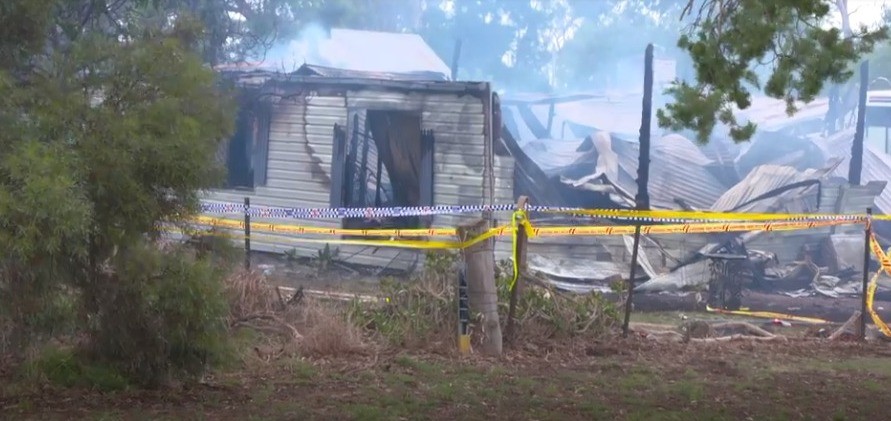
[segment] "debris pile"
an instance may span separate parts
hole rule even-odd
[[[849,128],[828,136],[816,131],[822,129],[819,110],[810,110],[806,117],[783,124],[773,122],[750,143],[739,145],[720,138],[702,146],[679,134],[668,134],[652,140],[649,193],[652,209],[705,210],[729,212],[850,214],[864,212],[867,207],[879,213],[891,212],[891,189],[884,188],[891,177],[891,157],[868,143],[863,158],[862,185],[852,186],[846,181],[854,130]],[[740,275],[745,288],[776,292],[795,297],[819,295],[832,298],[859,293],[863,270],[863,226],[851,225],[795,231],[673,235],[653,235],[642,238],[639,265],[647,277],[637,286],[638,291],[677,293],[705,290],[714,275],[712,262],[732,244],[737,244],[746,263]],[[628,128],[610,133],[566,119],[557,140],[549,118],[548,128],[521,104],[513,116],[509,105],[504,111],[506,125],[501,137],[517,161],[516,190],[536,204],[593,208],[630,208],[634,203],[639,150],[637,140],[627,135],[615,135],[637,131]],[[631,252],[631,238],[599,237],[567,237],[536,240],[529,244],[529,266],[549,276],[562,288],[579,291],[608,287],[618,274],[626,274]],[[874,225],[880,237],[889,228],[880,223]],[[566,139],[586,131],[590,134],[580,139]]]

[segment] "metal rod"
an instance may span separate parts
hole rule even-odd
[[[638,256],[639,245],[641,226],[636,224],[635,229],[632,253],[632,260],[629,278],[627,285],[627,292],[622,330],[623,332],[623,337],[627,337],[629,330],[631,311],[632,311],[634,282]]]
[[[470,351],[470,343],[468,335],[469,315],[469,305],[465,270],[463,267],[458,273],[458,346],[460,353],[465,354]]]
[[[871,239],[872,235],[871,230],[871,221],[872,209],[867,207],[867,220],[865,228],[865,237],[864,262],[862,280],[862,292],[861,313],[859,327],[860,340],[865,340],[866,336],[867,308],[867,293],[869,278],[869,269],[871,250]]]
[[[251,243],[250,239],[251,231],[250,225],[251,221],[250,216],[250,198],[245,196],[244,201],[244,247],[245,255],[244,266],[246,270],[250,270],[251,266]]]

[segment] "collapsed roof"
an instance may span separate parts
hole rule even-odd
[[[682,134],[662,133],[654,126],[648,191],[653,209],[692,209],[741,212],[814,213],[861,213],[869,206],[882,213],[891,212],[891,190],[884,187],[891,178],[891,157],[872,145],[865,146],[861,187],[850,187],[846,181],[854,129],[849,128],[828,137],[821,134],[828,101],[819,100],[802,108],[793,118],[787,116],[783,102],[758,98],[750,109],[740,113],[741,119],[755,121],[760,127],[754,140],[741,146],[719,136],[706,145],[699,145]],[[532,203],[559,206],[630,208],[635,204],[640,100],[624,101],[582,94],[549,101],[545,97],[521,96],[502,100],[505,128],[504,140],[517,162],[516,194],[529,196]],[[758,233],[676,236],[650,236],[645,242],[641,263],[649,281],[638,288],[651,291],[680,290],[693,285],[701,286],[707,270],[702,253],[710,253],[729,238],[740,237],[788,262],[798,258],[803,245],[819,244],[830,237],[837,243],[847,231],[842,228],[766,235]],[[630,254],[626,239],[599,237],[590,239],[574,237],[570,239],[549,239],[530,244],[530,266],[566,283],[598,280],[581,273],[596,274],[584,268],[591,260],[626,265]],[[535,262],[563,262],[559,265],[543,265]],[[565,258],[586,253],[587,259]]]

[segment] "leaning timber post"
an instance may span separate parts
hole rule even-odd
[[[642,114],[639,143],[639,155],[636,204],[636,210],[647,210],[649,206],[648,184],[650,157],[650,142],[652,115],[652,101],[654,77],[653,72],[654,49],[652,44],[648,44],[645,53],[644,78],[644,93],[642,103]],[[641,226],[639,221],[635,226],[631,264],[629,278],[627,284],[627,293],[622,331],[624,338],[628,336],[630,320],[633,303],[633,293],[639,249]]]
[[[251,264],[251,243],[250,239],[251,231],[250,226],[251,222],[250,213],[250,198],[245,196],[244,201],[244,250],[245,254],[244,263],[245,270],[250,270]]]
[[[871,239],[872,235],[871,228],[871,223],[872,209],[867,207],[867,218],[865,228],[864,262],[862,280],[862,290],[861,311],[859,323],[859,329],[858,333],[861,340],[865,340],[866,338],[867,309],[868,305],[867,293],[869,280],[869,268],[871,249]]]
[[[517,220],[516,233],[516,242],[513,247],[513,260],[518,272],[516,282],[510,292],[510,296],[508,316],[506,331],[508,342],[513,342],[516,337],[516,321],[515,319],[518,297],[522,296],[523,281],[523,277],[526,267],[526,260],[528,237],[522,220]],[[517,211],[523,211],[521,214],[525,219],[528,200],[527,196],[522,196],[518,199],[517,206]]]
[[[864,154],[865,122],[865,116],[869,78],[869,61],[864,61],[860,67],[860,84],[856,125],[854,138],[852,143],[851,160],[849,166],[848,180],[850,185],[860,185],[861,181],[863,154]]]
[[[502,335],[498,311],[498,297],[495,280],[495,270],[494,239],[490,238],[467,247],[462,250],[467,287],[468,303],[471,310],[480,313],[482,317],[482,328],[483,332],[482,353],[495,356],[502,354]],[[490,227],[489,220],[481,219],[458,227],[457,232],[459,237],[462,242],[468,241],[486,233]]]

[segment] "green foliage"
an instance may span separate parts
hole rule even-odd
[[[83,18],[75,2],[17,0],[2,2],[0,20],[14,26],[2,28],[0,71],[0,256],[0,313],[11,323],[11,348],[23,350],[32,342],[45,340],[45,335],[87,333],[93,356],[141,384],[156,383],[171,374],[195,373],[219,354],[221,325],[226,303],[219,298],[220,274],[214,267],[214,258],[195,258],[181,250],[161,253],[146,241],[158,237],[163,223],[180,221],[196,213],[201,191],[215,185],[224,173],[214,157],[221,141],[231,135],[234,107],[230,94],[219,89],[214,73],[192,51],[201,35],[192,21],[182,18],[160,30],[122,34]]]
[[[888,36],[886,27],[871,31],[863,27],[851,37],[844,37],[839,29],[822,26],[830,11],[830,2],[826,0],[746,0],[729,3],[707,0],[703,4],[692,33],[681,37],[677,45],[689,53],[695,66],[696,83],[677,82],[667,91],[676,101],[657,113],[660,126],[675,130],[690,129],[696,131],[698,142],[706,142],[719,122],[729,127],[730,136],[737,141],[749,140],[757,129],[753,122],[739,123],[734,115],[735,109],[747,109],[751,104],[751,88],[761,89],[770,97],[785,100],[790,115],[797,111],[796,103],[814,101],[826,82],[841,83],[850,78],[852,65]],[[755,70],[758,65],[770,65],[771,75],[762,81]],[[684,13],[689,13],[694,5],[692,1]]]
[[[221,280],[230,267],[216,265],[209,257],[197,258],[185,250],[177,249],[164,252],[151,245],[136,245],[121,252],[115,259],[114,266],[117,270],[103,282],[99,298],[103,303],[101,311],[96,316],[91,330],[95,359],[115,367],[135,382],[143,385],[154,386],[166,381],[170,375],[200,375],[208,365],[220,362],[227,352],[225,317],[229,311]]]
[[[340,250],[337,248],[332,249],[329,244],[325,244],[324,248],[317,251],[316,261],[319,272],[323,272],[327,271],[330,267],[332,263],[334,263],[339,256]]]
[[[518,298],[515,317],[521,330],[528,336],[537,336],[547,338],[569,338],[590,335],[596,336],[608,333],[619,319],[619,313],[615,305],[597,292],[586,294],[574,294],[559,292],[554,288],[528,284]],[[498,266],[499,315],[503,324],[507,322],[510,294],[509,282],[512,276],[512,261],[502,261]]]
[[[376,333],[395,346],[409,347],[443,343],[444,338],[451,339],[457,330],[457,275],[456,266],[459,262],[459,253],[428,254],[425,265],[425,271],[418,277],[409,281],[386,280],[381,283],[382,293],[386,298],[384,303],[370,306],[354,300],[348,317],[368,331]],[[519,298],[516,315],[523,337],[544,339],[582,337],[595,337],[608,333],[618,319],[619,315],[615,305],[597,293],[587,294],[565,294],[552,289],[535,285],[526,287]],[[502,324],[506,324],[510,294],[508,283],[512,273],[511,262],[499,262],[496,274],[499,302],[499,316]],[[471,332],[478,321],[478,317],[471,316]]]
[[[385,303],[370,306],[355,300],[349,313],[349,319],[368,331],[376,333],[388,342],[399,347],[418,347],[430,342],[452,337],[449,332],[455,332],[457,320],[457,308],[453,285],[445,285],[426,279],[416,279],[409,282],[387,279],[380,282],[381,293],[386,297]]]
[[[47,381],[53,384],[64,387],[75,387],[96,389],[105,392],[121,390],[126,389],[129,385],[127,379],[116,371],[105,366],[87,363],[71,350],[55,348],[48,348],[24,367],[24,375],[33,381]]]
[[[427,253],[424,271],[417,277],[408,281],[385,279],[381,281],[380,288],[385,300],[383,304],[369,306],[358,301],[353,301],[349,314],[350,319],[366,330],[377,333],[389,342],[398,346],[419,346],[433,339],[447,337],[457,329],[456,273],[454,268],[458,260],[458,253],[449,251],[441,253]]]

